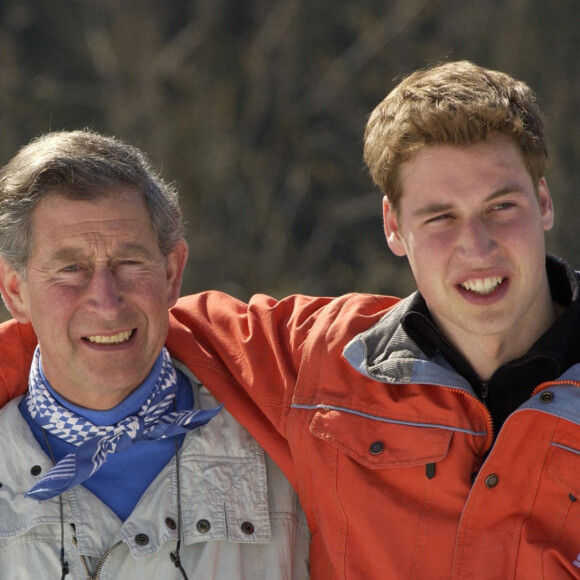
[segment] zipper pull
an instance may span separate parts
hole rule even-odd
[[[428,463],[426,466],[426,475],[428,479],[433,479],[435,475],[435,467],[436,467],[435,463]]]
[[[481,387],[481,398],[484,403],[486,401],[488,393],[488,383],[487,381],[483,381]]]

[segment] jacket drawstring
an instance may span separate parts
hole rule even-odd
[[[69,573],[69,568],[68,561],[65,560],[64,539],[64,527],[63,502],[62,495],[59,495],[60,520],[61,534],[61,544],[60,555],[61,569],[62,573],[61,580],[64,580]],[[41,427],[45,441],[48,451],[49,451],[51,460],[54,466],[56,463],[55,458],[51,447],[45,430]]]
[[[178,568],[183,576],[184,580],[189,580],[187,575],[181,564],[180,556],[181,538],[181,498],[180,475],[179,445],[177,435],[175,438],[175,449],[176,447],[175,455],[176,467],[177,499],[177,541],[176,550],[170,553],[170,558],[176,568]]]
[[[181,515],[182,508],[181,503],[180,466],[179,453],[179,447],[178,436],[175,436],[175,443],[176,478],[177,486],[177,541],[176,550],[170,553],[170,558],[175,567],[179,569],[184,580],[189,580],[189,579],[181,563],[180,555],[181,541],[181,530],[182,526]],[[64,539],[64,515],[62,495],[59,495],[61,538],[60,558],[62,575],[60,580],[64,580],[69,573],[69,568],[68,561],[65,560]],[[53,452],[44,429],[42,431],[53,464],[56,464]]]

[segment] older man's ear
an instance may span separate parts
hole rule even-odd
[[[166,262],[167,290],[167,299],[169,308],[175,305],[180,294],[183,275],[187,260],[188,254],[188,247],[187,243],[184,239],[180,239],[176,244],[167,257]]]
[[[10,266],[4,259],[0,258],[0,290],[4,303],[14,319],[23,324],[30,322],[28,303],[27,285],[22,275]]]

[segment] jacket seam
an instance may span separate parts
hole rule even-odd
[[[294,403],[291,408],[305,410],[327,410],[344,412],[362,417],[370,420],[387,423],[422,428],[430,428],[453,431],[475,436],[487,436],[487,431],[476,431],[464,428],[434,423],[422,423],[392,419],[370,414],[344,407],[324,404],[308,405]]]

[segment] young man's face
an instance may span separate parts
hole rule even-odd
[[[407,255],[418,286],[439,328],[456,344],[473,335],[507,337],[515,335],[534,341],[541,333],[551,304],[545,268],[544,231],[550,229],[553,223],[552,201],[545,180],[541,180],[536,192],[518,147],[508,137],[496,136],[485,142],[467,147],[427,146],[401,167],[400,180],[403,192],[397,217],[385,201],[385,230],[390,248],[397,255]]]
[[[5,265],[1,268],[3,292],[12,313],[20,322],[31,322],[38,337],[45,374],[55,389],[75,404],[94,409],[111,408],[123,399],[144,380],[165,342],[168,326],[168,309],[177,299],[187,252],[186,242],[180,242],[165,261],[159,249],[145,202],[139,194],[131,190],[123,190],[97,201],[74,201],[57,195],[41,202],[32,215],[33,249],[25,280]]]

